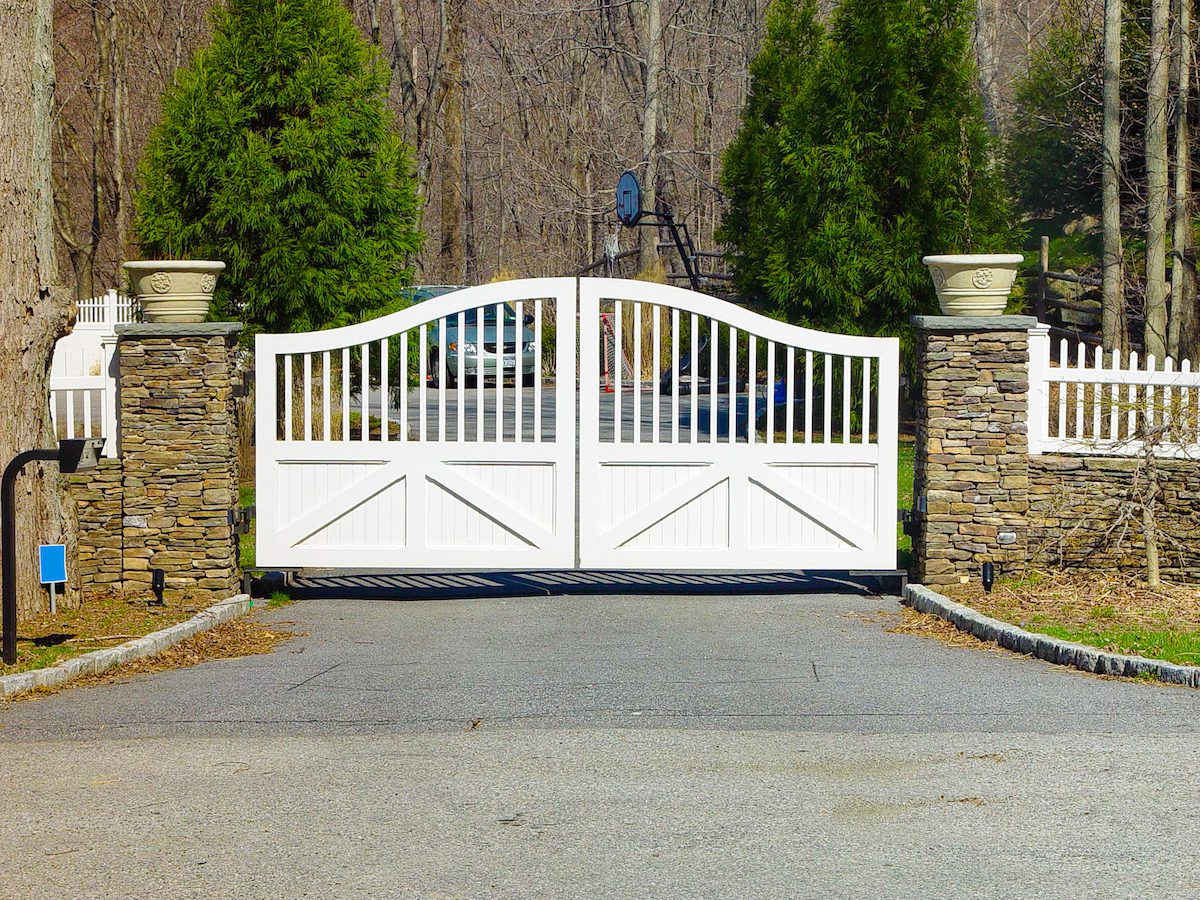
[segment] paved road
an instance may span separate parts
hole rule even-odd
[[[711,442],[710,425],[715,425],[718,442],[729,442],[731,397],[721,393],[714,404],[705,382],[696,398],[696,416],[692,415],[692,397],[684,391],[678,398],[658,394],[656,384],[644,382],[635,398],[631,385],[626,385],[621,395],[621,425],[623,442],[632,442],[636,431],[644,443],[654,440],[654,407],[658,406],[658,439],[667,443],[690,443],[693,417],[697,426],[697,441]],[[506,440],[515,440],[516,424],[520,420],[523,441],[532,441],[540,424],[542,440],[553,441],[556,431],[556,399],[554,381],[545,382],[538,405],[533,386],[522,386],[521,415],[517,417],[515,384],[506,382],[499,400],[502,407],[502,429]],[[474,386],[464,386],[462,391],[463,429],[466,440],[475,441],[481,429],[486,442],[494,441],[497,432],[496,415],[498,400],[495,382],[486,381],[482,399]],[[389,396],[388,417],[398,428],[403,423],[413,441],[420,436],[421,393],[415,388],[409,391],[403,416]],[[616,393],[601,392],[599,400],[599,437],[609,443],[614,436]],[[438,388],[428,387],[425,399],[425,432],[429,440],[438,439],[441,404]],[[733,397],[736,442],[747,442],[750,396],[744,390]],[[459,389],[447,387],[445,435],[448,440],[458,440]],[[759,432],[765,427],[766,389],[760,386],[756,394],[755,419],[760,422]],[[797,398],[794,418],[797,442],[803,439],[804,402]],[[383,397],[377,388],[369,393],[370,414],[377,417],[381,414]],[[783,431],[786,420],[786,405],[775,407],[776,431]],[[361,395],[351,396],[350,410],[361,412]],[[820,433],[822,408],[817,408],[814,428]],[[841,440],[841,431],[835,429],[831,439]],[[840,424],[840,409],[834,419]],[[540,408],[540,419],[534,412]]]
[[[898,608],[892,599],[824,595],[769,597],[591,597],[427,602],[305,601],[270,614],[310,632],[267,657],[222,662],[0,707],[0,787],[13,812],[0,827],[7,855],[0,896],[597,897],[1051,896],[1196,896],[1200,891],[1195,811],[1200,785],[1195,763],[1200,692],[1098,679],[1010,655],[955,649],[882,630]]]

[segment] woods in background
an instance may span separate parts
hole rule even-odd
[[[389,105],[401,137],[413,150],[426,242],[415,263],[422,282],[482,282],[499,274],[530,276],[570,273],[603,252],[606,236],[617,231],[611,216],[614,183],[625,168],[638,168],[649,191],[667,199],[708,249],[722,213],[718,186],[721,155],[733,134],[748,85],[748,62],[759,49],[764,0],[644,0],[632,3],[586,0],[562,3],[483,0],[352,0],[355,21],[386,67]],[[74,291],[82,298],[118,284],[120,259],[136,254],[131,223],[136,168],[161,109],[161,97],[194,51],[211,41],[211,0],[185,0],[168,6],[143,0],[59,0],[55,9],[58,77],[56,229]],[[637,234],[624,232],[622,249],[634,249]]]

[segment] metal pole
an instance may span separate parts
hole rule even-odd
[[[59,449],[27,450],[17,455],[6,467],[0,480],[0,568],[2,572],[2,654],[3,662],[10,665],[16,662],[17,624],[15,507],[15,479],[26,463],[37,460],[54,461],[59,459]]]

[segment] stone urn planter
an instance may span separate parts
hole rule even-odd
[[[205,321],[212,301],[218,275],[225,267],[225,262],[204,260],[143,260],[124,263],[144,321],[148,323],[199,323]]]
[[[1003,314],[1023,257],[1018,254],[952,254],[925,256],[922,261],[930,269],[942,313],[953,316],[994,316]]]

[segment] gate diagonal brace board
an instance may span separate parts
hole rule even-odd
[[[426,473],[427,480],[436,484],[470,507],[533,547],[547,546],[554,541],[554,536],[528,517],[507,505],[503,500],[486,491],[482,487],[458,474],[445,465],[441,465]]]
[[[732,469],[724,463],[698,467],[698,473],[684,483],[669,490],[644,507],[601,534],[598,539],[606,546],[622,546],[635,538],[709,491],[733,477]]]
[[[760,467],[748,476],[750,481],[757,484],[770,493],[840,539],[858,549],[868,548],[875,540],[874,535],[845,517],[802,487],[781,477],[768,467]]]

